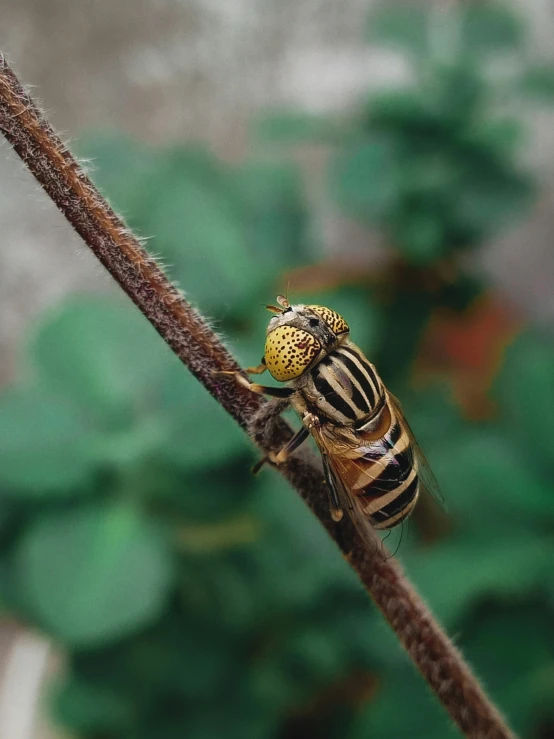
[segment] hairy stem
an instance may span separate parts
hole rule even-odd
[[[254,417],[264,402],[232,379],[218,379],[213,371],[241,369],[199,313],[188,303],[96,189],[82,168],[59,139],[0,54],[0,130],[58,208],[110,273],[180,359],[244,430],[248,430]],[[450,715],[466,736],[482,739],[506,739],[513,736],[465,662],[392,558],[385,559],[379,546],[368,550],[349,519],[340,523],[340,544],[350,563],[413,661]],[[338,532],[336,524],[331,520],[321,469],[308,457],[295,456],[279,469],[336,541]],[[276,451],[291,437],[291,430],[282,419],[276,419],[269,433],[251,436],[264,452]]]

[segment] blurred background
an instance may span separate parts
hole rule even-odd
[[[548,2],[381,5],[363,0],[332,4],[311,0],[124,0],[69,4],[60,0],[1,0],[0,46],[79,156],[90,161],[93,179],[246,365],[260,361],[268,315],[263,306],[288,287],[291,300],[326,304],[345,315],[359,343],[401,402],[441,484],[448,512],[423,499],[411,521],[387,541],[521,737],[554,738],[554,247],[554,15]],[[255,452],[233,423],[190,376],[116,288],[4,143],[0,168],[0,739],[245,739],[446,737],[457,735],[324,532],[275,472],[250,475]]]

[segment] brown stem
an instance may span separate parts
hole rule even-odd
[[[232,380],[214,378],[214,370],[239,370],[237,363],[200,315],[174,286],[100,194],[50,126],[0,54],[0,130],[44,189],[80,236],[181,360],[236,421],[246,430],[263,401]],[[467,737],[505,739],[513,736],[496,709],[490,702],[467,665],[403,574],[398,564],[391,558],[385,560],[377,545],[372,552],[365,545],[348,519],[340,524],[341,543],[348,560],[404,647],[438,698]],[[319,519],[333,538],[337,539],[337,527],[330,517],[320,469],[309,458],[296,456],[279,469]],[[279,418],[273,426],[268,442],[258,438],[253,439],[266,452],[277,449],[290,437],[291,429]]]

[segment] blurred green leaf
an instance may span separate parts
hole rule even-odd
[[[525,35],[525,28],[517,13],[508,6],[493,2],[470,2],[459,9],[461,24],[461,41],[464,52],[468,54],[485,54],[497,52],[506,52],[518,50],[522,46]]]
[[[91,131],[76,142],[76,150],[78,154],[91,162],[91,176],[95,184],[109,200],[113,207],[127,219],[133,227],[137,223],[148,196],[148,181],[159,165],[159,155],[157,151],[117,131]]]
[[[402,387],[399,399],[405,414],[419,442],[424,450],[435,447],[446,439],[451,439],[454,444],[461,434],[467,431],[468,424],[462,417],[453,397],[449,385],[445,382],[441,383],[436,382],[427,388],[416,388]]]
[[[467,152],[471,154],[475,152],[475,157],[482,157],[485,151],[490,157],[499,161],[507,156],[511,156],[520,146],[524,139],[524,128],[521,122],[515,119],[495,119],[473,122],[471,126],[460,129],[456,135],[454,143],[463,150],[460,154]]]
[[[290,110],[283,110],[265,114],[255,121],[254,130],[254,135],[262,141],[276,142],[294,144],[324,144],[328,145],[340,143],[345,134],[345,129],[347,125],[331,118],[300,111]]]
[[[406,208],[401,211],[396,218],[392,219],[391,229],[392,242],[410,265],[425,265],[436,261],[445,255],[448,248],[448,242],[446,238],[442,215],[438,212],[434,212],[425,208],[415,208],[411,211]]]
[[[4,495],[38,498],[45,495],[60,497],[85,493],[94,471],[94,460],[89,450],[96,438],[86,417],[69,398],[60,392],[52,392],[41,386],[23,387],[5,391],[0,396],[0,484]]]
[[[437,309],[445,308],[459,312],[469,310],[488,288],[487,280],[480,276],[472,274],[460,274],[455,282],[446,281],[436,296]]]
[[[158,380],[162,385],[158,392],[155,411],[151,423],[156,419],[161,431],[159,444],[156,452],[159,458],[182,469],[194,470],[203,469],[207,466],[216,465],[243,455],[250,447],[246,436],[233,420],[222,414],[221,407],[189,373],[180,363],[175,361],[170,364]]]
[[[324,685],[333,682],[345,670],[344,657],[339,644],[330,640],[326,628],[318,628],[314,623],[309,623],[303,628],[298,628],[290,640],[281,656],[286,672],[300,679],[303,671],[309,674],[315,682]]]
[[[331,193],[337,201],[349,214],[367,221],[383,218],[392,210],[398,196],[400,174],[394,148],[385,140],[376,139],[359,143],[341,151],[332,165],[330,173],[330,183]]]
[[[455,217],[459,227],[468,233],[468,246],[481,241],[501,231],[527,214],[534,199],[536,187],[533,179],[505,166],[496,168],[482,159],[480,168],[474,162],[468,161],[459,181],[455,206]]]
[[[163,538],[152,524],[127,505],[116,503],[86,507],[44,516],[29,527],[20,544],[17,555],[18,578],[25,603],[44,628],[61,640],[74,646],[97,644],[122,637],[155,619],[165,606],[173,575],[171,559]]]
[[[274,472],[266,471],[251,507],[252,512],[259,517],[262,532],[254,551],[258,559],[260,570],[258,587],[269,609],[285,608],[317,610],[317,602],[327,590],[339,589],[344,592],[364,594],[355,576],[340,557],[336,557],[336,546],[296,493]],[[283,537],[287,542],[287,547],[282,547]]]
[[[554,65],[539,65],[526,68],[518,82],[518,90],[527,98],[534,101],[548,103],[550,104],[554,102]]]
[[[418,55],[422,55],[428,50],[430,14],[428,9],[420,5],[390,5],[380,4],[370,12],[368,23],[368,40],[373,43],[390,45],[408,53]]]
[[[219,694],[218,708],[214,711],[212,702],[203,703],[197,713],[189,711],[183,715],[181,723],[176,724],[175,720],[164,716],[158,718],[148,735],[152,739],[183,739],[212,739],[216,737],[225,737],[225,739],[274,739],[279,725],[277,718],[270,713],[263,711],[248,701],[248,697],[240,693],[237,685],[233,691],[228,687]]]
[[[190,565],[198,571],[194,573],[182,573],[181,582],[182,603],[185,611],[194,614],[201,620],[212,623],[212,627],[226,630],[237,637],[241,634],[245,636],[256,627],[260,614],[259,608],[260,604],[255,584],[256,578],[255,574],[247,564],[239,549],[237,556],[218,557],[191,558]],[[199,581],[198,573],[202,573],[202,582]],[[207,613],[212,613],[215,617],[208,617]]]
[[[471,122],[478,116],[487,100],[488,91],[485,80],[473,67],[465,64],[455,63],[451,64],[436,64],[431,74],[419,94],[429,111],[436,115],[436,122],[448,127],[450,131],[454,131],[458,128]]]
[[[249,287],[249,293],[264,295],[267,301],[267,291],[284,268],[309,261],[312,257],[307,239],[307,212],[300,171],[291,163],[281,160],[277,162],[250,160],[235,169],[232,175],[232,186],[239,200],[249,246],[252,256],[256,263],[257,273],[255,283]],[[252,302],[247,310],[252,309]]]
[[[154,235],[153,249],[160,252],[171,265],[170,274],[189,288],[193,299],[200,302],[204,312],[213,313],[243,300],[258,277],[258,264],[248,243],[245,225],[229,174],[217,160],[206,151],[179,147],[163,151],[156,176],[151,182],[151,201],[142,218],[144,233]]]
[[[391,298],[387,307],[380,336],[380,341],[375,359],[375,363],[386,384],[391,385],[407,380],[410,366],[418,350],[422,336],[430,318],[433,304],[430,296],[416,290],[397,290]]]
[[[506,421],[518,443],[520,454],[524,453],[530,464],[539,469],[545,466],[550,470],[554,461],[554,449],[552,442],[554,435],[554,414],[546,410],[554,408],[554,345],[549,337],[529,331],[519,335],[506,352],[503,365],[496,379],[495,394],[506,416]],[[532,450],[529,445],[532,439]]]
[[[539,716],[538,708],[551,704],[551,698],[554,687],[554,651],[552,639],[552,615],[539,600],[530,600],[526,602],[482,607],[464,630],[465,653],[470,663],[475,665],[491,696],[506,713],[509,722],[519,736],[530,736]]]
[[[86,298],[67,303],[58,314],[40,329],[31,346],[31,354],[43,382],[55,392],[44,432],[48,446],[44,465],[56,463],[56,456],[49,451],[59,446],[62,471],[69,476],[74,468],[85,471],[92,467],[128,468],[146,456],[156,456],[180,467],[201,466],[209,460],[231,458],[248,447],[243,434],[233,423],[221,423],[219,407],[168,349],[139,313],[132,307],[102,298]],[[61,412],[65,407],[72,408],[68,396],[73,398],[77,408],[73,409],[72,424],[57,443],[56,424],[63,424],[68,413]],[[32,421],[29,405],[35,397],[21,392],[22,415]],[[23,463],[25,479],[34,474],[41,474],[38,466],[29,467]],[[49,392],[36,390],[40,404],[45,405]],[[29,453],[22,420],[20,445]],[[11,453],[5,468],[8,473],[17,458]],[[34,419],[33,433],[40,432],[41,425]],[[73,454],[67,454],[66,440],[73,445]],[[56,405],[60,405],[59,417],[56,417]],[[10,415],[4,415],[6,423],[10,423]],[[33,454],[41,453],[38,444]],[[11,435],[11,426],[5,431]]]
[[[193,299],[201,301],[204,312],[213,314],[248,306],[256,295],[261,283],[272,278],[275,263],[281,264],[284,256],[279,250],[299,258],[298,248],[305,217],[297,176],[294,180],[295,192],[290,188],[292,167],[257,163],[238,172],[225,165],[206,150],[189,146],[175,146],[157,150],[144,147],[137,153],[133,166],[125,167],[125,162],[135,154],[135,145],[117,136],[89,137],[83,147],[84,154],[91,155],[98,146],[95,179],[109,195],[113,190],[116,206],[128,213],[130,222],[143,236],[151,238],[150,250],[168,264],[171,276],[190,287]],[[257,201],[252,204],[247,192],[255,194]],[[260,191],[255,193],[255,177],[259,179]]]
[[[430,100],[417,87],[408,87],[391,90],[387,90],[373,94],[366,105],[366,127],[371,134],[375,132],[387,136],[404,134],[412,140],[416,136],[432,136],[436,139],[448,135],[451,128],[451,120],[440,115],[447,111],[437,107],[434,100]],[[435,146],[436,142],[430,142]]]
[[[554,546],[546,536],[539,537],[523,530],[519,536],[504,537],[497,527],[489,525],[490,533],[480,536],[474,532],[465,537],[458,537],[442,542],[429,551],[411,553],[408,569],[420,591],[425,594],[437,616],[450,628],[456,627],[472,608],[484,601],[496,599],[499,603],[510,597],[515,598],[531,597],[543,589],[549,576],[549,562],[554,553]]]
[[[534,456],[527,454],[524,448],[514,442],[506,431],[493,427],[469,430],[436,446],[432,456],[435,473],[442,482],[449,505],[463,519],[489,527],[491,520],[501,521],[517,515],[522,521],[543,520],[545,516],[554,517],[554,499],[548,479],[541,475]],[[486,506],[487,515],[483,516],[482,505]]]
[[[73,678],[65,681],[57,690],[54,696],[54,712],[57,720],[66,726],[85,735],[116,731],[122,736],[131,721],[136,710],[132,697],[124,697],[106,686],[98,684],[91,684],[79,678]]]
[[[58,392],[73,399],[83,410],[83,414],[105,427],[120,428],[129,425],[138,412],[148,406],[159,376],[168,359],[169,350],[145,319],[130,303],[104,297],[75,298],[66,304],[40,328],[30,347],[30,355],[42,379]]]
[[[352,731],[347,734],[348,739],[390,739],[398,737],[425,737],[425,739],[443,739],[447,736],[454,736],[450,720],[418,674],[404,663],[400,668],[390,671],[375,698],[356,718]]]
[[[2,541],[2,537],[6,530],[8,529],[11,515],[11,511],[7,501],[0,496],[0,542]]]
[[[136,713],[144,713],[143,708],[160,702],[169,694],[178,695],[180,704],[187,698],[197,701],[206,695],[208,691],[217,691],[234,671],[241,669],[241,653],[244,643],[230,638],[229,630],[221,625],[216,629],[217,615],[206,611],[199,616],[191,609],[178,609],[174,600],[159,620],[140,632],[103,647],[86,650],[80,650],[72,655],[70,667],[73,675],[91,685],[103,686],[118,694],[132,696]]]
[[[181,480],[165,498],[170,505],[168,510],[175,510],[186,522],[184,527],[193,527],[199,537],[203,526],[209,526],[211,521],[215,526],[223,526],[225,522],[231,527],[229,516],[240,517],[253,492],[253,477],[250,471],[252,460],[241,454],[231,463],[221,463],[215,457],[209,467],[192,466],[190,470],[183,468]],[[225,549],[225,530],[221,529],[221,547]],[[157,491],[150,494],[152,500],[157,499]],[[187,537],[182,541],[185,548]],[[214,548],[219,548],[214,541]]]

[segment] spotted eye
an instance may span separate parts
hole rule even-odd
[[[313,305],[305,306],[321,317],[321,318],[337,336],[349,332],[349,327],[344,318],[334,311],[324,306]],[[310,326],[312,320],[310,318]]]
[[[290,326],[280,326],[269,333],[266,338],[264,357],[267,367],[271,375],[278,381],[283,382],[300,377],[307,369],[321,350],[321,344],[309,332]]]
[[[315,327],[319,325],[320,322],[319,319],[314,318],[310,318],[309,320],[309,324],[311,327]]]

